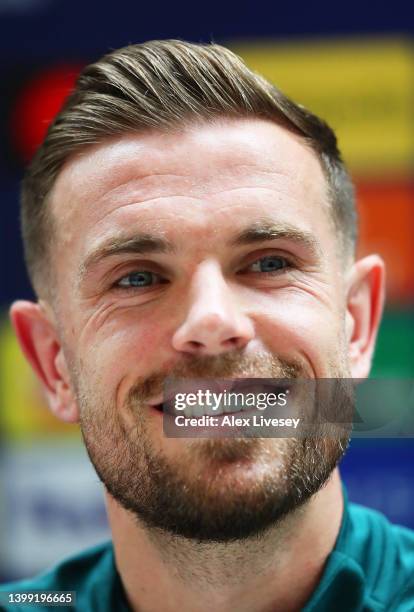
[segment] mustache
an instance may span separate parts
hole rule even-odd
[[[179,362],[167,371],[155,372],[144,378],[139,379],[129,391],[128,398],[129,403],[144,402],[154,396],[161,394],[166,378],[188,379],[243,378],[265,378],[294,379],[304,375],[304,368],[303,363],[293,359],[288,360],[262,351],[252,355],[234,352],[219,355],[199,356],[192,357],[190,361]]]

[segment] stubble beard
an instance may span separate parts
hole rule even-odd
[[[344,454],[349,442],[349,435],[317,436],[297,438],[237,438],[188,440],[177,460],[172,461],[155,448],[149,433],[147,409],[142,402],[159,390],[166,375],[157,374],[137,382],[130,391],[124,408],[134,415],[134,427],[128,428],[121,416],[123,412],[115,403],[99,397],[97,377],[82,375],[78,371],[74,373],[81,416],[81,431],[90,460],[109,494],[145,528],[203,542],[229,542],[257,538],[304,504],[325,485],[334,469]],[[175,368],[173,375],[182,378],[234,378],[247,376],[258,378],[298,378],[304,374],[300,364],[286,361],[267,354],[248,358],[229,353],[221,356],[196,359],[188,366]],[[343,378],[349,376],[344,360],[337,357],[331,366],[332,378]]]

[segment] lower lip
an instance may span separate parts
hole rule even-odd
[[[246,431],[246,426],[241,426],[237,427],[229,424],[223,425],[219,421],[219,426],[199,426],[195,427],[190,425],[178,427],[171,423],[171,428],[176,428],[183,434],[178,436],[172,435],[174,436],[169,435],[166,437],[192,437],[196,438],[201,437],[228,437],[229,432],[231,432],[231,437],[242,437]],[[256,409],[229,413],[221,413],[217,415],[207,415],[220,418],[226,416],[233,416],[235,419],[240,418],[263,414]],[[159,409],[152,405],[150,405],[151,412],[157,414],[159,419],[167,418],[171,420],[175,418],[173,415],[165,414],[164,411]],[[201,417],[186,417],[192,419]]]
[[[250,416],[254,414],[260,415],[262,411],[254,410],[250,410],[234,412],[218,413],[214,413],[207,416],[215,417],[228,416],[241,417],[244,415],[245,417]],[[153,405],[149,405],[150,410],[162,416],[169,416],[171,417],[174,415],[166,414],[162,408],[160,409]],[[183,415],[183,412],[179,412],[174,416]],[[186,418],[201,418],[199,417],[191,416]]]

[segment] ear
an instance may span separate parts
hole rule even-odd
[[[64,421],[73,423],[79,421],[79,412],[71,386],[66,360],[63,351],[52,317],[41,304],[28,301],[15,301],[11,307],[10,312],[10,318],[23,353],[41,382],[47,398],[50,409],[57,417]]]
[[[366,378],[369,374],[378,330],[384,306],[385,292],[385,268],[383,260],[377,255],[370,255],[356,262],[351,268],[348,280],[346,326],[350,365],[352,377],[357,378]]]

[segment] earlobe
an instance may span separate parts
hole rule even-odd
[[[50,409],[59,418],[67,422],[75,422],[79,420],[78,408],[71,388],[69,375],[61,344],[54,324],[46,314],[40,304],[28,301],[15,301],[10,310],[10,318],[23,353],[40,381],[47,397]]]
[[[369,374],[378,330],[383,310],[385,293],[385,271],[383,259],[376,255],[371,255],[356,262],[353,266],[350,276],[347,299],[346,327],[351,371],[353,378],[366,378]]]

